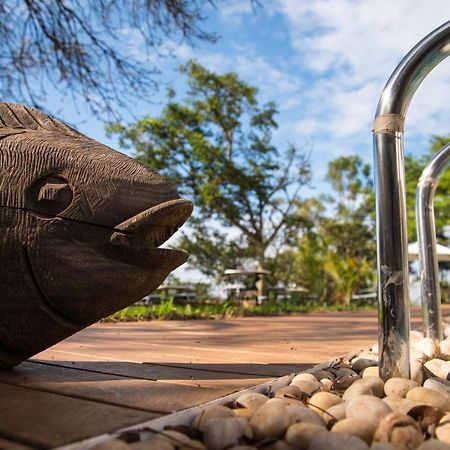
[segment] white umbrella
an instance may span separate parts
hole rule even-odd
[[[450,261],[450,248],[440,244],[436,244],[437,255],[438,261]],[[418,241],[408,244],[408,257],[409,261],[418,260],[418,252],[419,254]]]

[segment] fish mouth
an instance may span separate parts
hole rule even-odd
[[[150,250],[154,253],[166,257],[173,257],[178,260],[180,265],[186,262],[188,255],[187,251],[168,248],[158,248],[163,244],[185,223],[192,213],[193,209],[193,204],[187,200],[181,199],[175,199],[159,204],[141,212],[116,226],[110,240],[113,245],[117,245],[123,247],[144,247]]]

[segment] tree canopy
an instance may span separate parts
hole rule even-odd
[[[141,39],[146,50],[153,55],[157,54],[166,40],[194,42],[199,40],[214,41],[217,36],[202,29],[203,14],[205,5],[215,5],[215,0],[90,0],[5,0],[0,3],[0,69],[1,73],[0,94],[4,98],[27,103],[45,109],[44,101],[48,90],[56,88],[61,92],[69,92],[89,105],[92,111],[105,117],[117,115],[117,107],[129,106],[133,100],[149,94],[156,85],[155,77],[159,68],[139,57],[129,44],[136,46],[136,40]]]
[[[357,156],[344,156],[331,161],[328,166],[327,179],[332,189],[328,195],[309,199],[298,205],[297,218],[305,225],[295,244],[288,249],[272,262],[271,267],[277,277],[287,283],[291,282],[307,288],[310,293],[325,301],[344,304],[349,304],[352,296],[359,290],[374,287],[374,280],[376,263],[375,230],[373,217],[374,203],[370,167]]]
[[[219,274],[226,266],[233,267],[244,258],[255,258],[263,267],[268,249],[279,250],[290,233],[294,233],[301,224],[291,219],[302,188],[310,180],[310,169],[306,155],[295,144],[288,144],[283,151],[272,145],[272,133],[277,128],[276,115],[277,111],[274,103],[260,104],[257,98],[257,89],[240,80],[235,73],[218,74],[210,71],[193,60],[180,68],[182,74],[187,77],[188,89],[186,100],[177,102],[175,92],[170,92],[169,100],[159,117],[148,117],[129,125],[112,124],[108,131],[118,134],[122,147],[135,149],[137,158],[142,162],[153,167],[175,182],[185,196],[192,199],[197,209],[191,224],[191,232],[185,235],[183,244],[191,253],[193,263],[207,274]]]
[[[405,156],[406,176],[407,205],[408,219],[408,235],[409,241],[413,241],[417,240],[415,209],[415,199],[418,181],[425,167],[430,163],[433,158],[446,144],[450,143],[450,136],[433,136],[430,141],[430,147],[422,156],[416,157],[409,155]],[[450,171],[448,170],[440,177],[435,196],[434,207],[437,235],[442,237],[443,226],[450,224]]]

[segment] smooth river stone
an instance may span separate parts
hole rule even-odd
[[[429,378],[424,382],[423,387],[433,390],[434,390],[448,397],[450,394],[450,388],[448,385],[444,384],[444,380],[441,380],[437,378]]]
[[[410,365],[410,372],[411,370],[410,378],[415,381],[420,385],[422,385],[424,380],[424,370],[421,362],[417,361],[412,361]]]
[[[131,448],[127,443],[121,440],[117,439],[112,439],[114,440],[110,440],[102,442],[101,442],[92,447],[92,450],[130,450]]]
[[[426,337],[419,340],[413,344],[413,346],[421,351],[429,358],[433,358],[439,355],[439,347],[436,341],[436,340]]]
[[[267,402],[257,409],[250,419],[250,423],[255,432],[257,438],[259,439],[266,438],[277,439],[282,437],[287,429],[291,424],[291,420],[286,406],[276,402]]]
[[[417,403],[397,395],[389,395],[382,399],[385,403],[389,405],[392,410],[399,412],[403,414],[407,414],[413,407],[417,405]]]
[[[353,386],[358,385],[364,385],[370,387],[370,388],[375,396],[380,398],[384,396],[384,382],[381,378],[377,377],[364,377],[366,378],[359,379],[354,382]]]
[[[415,387],[408,392],[406,398],[413,401],[417,403],[429,405],[434,407],[444,412],[450,411],[450,403],[449,399],[438,392],[424,387]]]
[[[382,419],[377,428],[373,438],[374,442],[390,442],[399,450],[414,450],[420,445],[423,440],[422,431],[416,421],[411,416],[396,412],[392,412]]]
[[[345,401],[350,400],[348,399],[353,398],[362,395],[373,395],[373,391],[372,390],[368,385],[362,384],[358,384],[354,383],[343,393],[342,398]]]
[[[379,366],[378,365],[378,360],[365,358],[356,358],[358,359],[352,360],[352,367],[355,372],[359,373],[369,367]]]
[[[246,408],[253,409],[257,409],[269,400],[268,397],[260,393],[244,393],[236,399],[235,403],[240,405]]]
[[[341,368],[339,368],[335,373],[336,378],[338,378],[346,376],[358,377],[358,374],[352,369],[345,367]]]
[[[291,382],[298,381],[318,381],[316,377],[311,373],[307,372],[302,372],[304,373],[297,374],[291,381]]]
[[[438,440],[444,442],[448,444],[450,444],[450,414],[446,414],[441,418],[437,427],[436,428],[435,433]]]
[[[206,423],[204,433],[204,442],[208,450],[222,450],[238,444],[241,437],[245,436],[250,437],[252,436],[250,427],[246,419],[233,417],[235,418],[223,418],[211,419]],[[184,448],[190,448],[187,444]]]
[[[322,369],[317,369],[311,372],[314,376],[315,376],[317,381],[322,380],[320,379],[326,378],[332,380],[336,379],[335,378],[335,376],[330,372],[326,370]]]
[[[423,365],[429,370],[436,376],[443,379],[447,379],[447,375],[449,371],[448,369],[449,369],[448,365],[445,360],[435,358],[428,361]]]
[[[362,374],[363,379],[364,378],[371,377],[379,377],[379,370],[378,366],[372,366],[365,369],[364,370]]]
[[[326,425],[322,417],[315,411],[310,408],[303,406],[295,406],[289,405],[287,407],[287,411],[290,417],[290,423],[311,423],[315,425],[321,426],[325,428]]]
[[[447,444],[436,439],[430,439],[428,440],[423,442],[416,450],[450,450],[450,445]]]
[[[280,388],[275,391],[275,397],[278,398],[288,397],[292,397],[296,399],[301,399],[303,390],[298,386],[294,384],[289,384],[291,385],[285,386]]]
[[[371,442],[376,429],[376,425],[364,419],[360,418],[352,417],[354,418],[346,418],[336,423],[332,428],[332,432],[348,433],[357,437],[363,440],[370,445]]]
[[[420,386],[416,381],[407,379],[394,377],[387,380],[384,386],[384,392],[386,396],[393,395],[397,395],[401,397],[406,398],[407,392],[413,388]]]
[[[327,409],[323,416],[323,420],[327,425],[334,421],[338,421],[341,420],[345,418],[345,412],[346,406],[345,402],[338,404],[331,407]]]
[[[410,333],[410,341],[413,343],[415,343],[419,341],[424,338],[424,336],[423,332],[416,330],[411,330]]]
[[[450,339],[447,338],[439,343],[439,347],[441,355],[446,358],[450,358]]]
[[[219,418],[234,417],[234,413],[232,409],[219,405],[214,405],[205,409],[199,414],[194,418],[192,425],[195,428],[201,431],[204,431],[206,424],[209,420]]]
[[[397,450],[397,448],[392,445],[393,444],[382,442],[384,443],[373,443],[371,447],[370,446],[370,450]]]
[[[378,397],[366,395],[362,395],[348,400],[346,408],[346,418],[356,417],[358,418],[363,417],[374,424],[378,424],[384,417],[392,411],[390,407]]]
[[[246,408],[237,408],[232,410],[235,416],[238,417],[242,417],[247,419],[250,420],[250,419],[253,414],[255,410],[254,409]]]
[[[337,433],[330,432],[326,433],[323,433],[316,436],[311,440],[308,450],[368,450],[369,448],[367,444],[361,439],[349,434],[345,433]]]
[[[147,450],[151,449],[160,450],[176,450],[174,444],[169,439],[160,434],[157,434],[149,440],[146,440],[129,444],[129,445],[132,450]],[[108,447],[107,450],[114,450],[114,447]],[[90,449],[95,450],[95,447]]]
[[[300,388],[302,392],[306,393],[307,395],[311,395],[315,392],[320,390],[322,386],[322,384],[318,381],[299,380],[295,381],[292,381],[291,384],[296,386]]]
[[[334,394],[326,392],[320,392],[315,394],[310,398],[308,403],[308,407],[314,410],[322,417],[323,417],[325,411],[331,407],[335,405],[339,404],[343,402],[342,398]]]
[[[324,378],[320,380],[320,383],[324,386],[320,389],[323,391],[330,391],[332,386],[333,386],[334,382],[334,381],[331,380],[326,378]]]
[[[285,435],[285,439],[288,443],[293,445],[296,450],[307,450],[309,446],[312,439],[322,433],[328,433],[327,429],[322,426],[317,425],[312,423],[295,423],[289,427]]]

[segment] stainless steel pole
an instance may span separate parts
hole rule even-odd
[[[405,176],[403,148],[403,140],[404,122],[408,106],[417,88],[430,71],[450,53],[450,22],[446,22],[416,45],[399,64],[388,81],[380,98],[374,122],[374,156],[377,222],[379,321],[380,376],[384,379],[396,377],[410,378],[409,353],[409,309],[408,276]]]
[[[440,177],[450,165],[450,144],[447,144],[433,159],[424,170],[419,180],[416,195],[416,215],[421,281],[421,292],[423,323],[425,336],[440,341],[443,337],[441,310],[441,296],[440,291],[434,214],[434,198]]]

